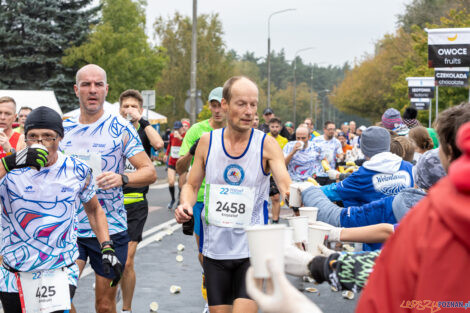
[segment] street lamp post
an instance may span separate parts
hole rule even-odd
[[[286,9],[274,12],[273,13],[269,15],[268,22],[268,48],[267,65],[268,69],[267,70],[268,81],[267,92],[267,107],[270,107],[270,83],[271,85],[270,78],[271,71],[270,64],[270,21],[272,16],[278,14],[283,13],[289,11],[293,11],[297,9],[291,8],[290,9]]]
[[[312,111],[313,104],[312,106],[313,100],[313,76],[314,64],[311,69],[311,96],[310,113],[310,117],[312,117],[313,116]],[[314,123],[315,127],[318,127],[317,122],[317,99],[315,99],[314,119]],[[327,62],[319,62],[321,63],[316,63],[317,66],[321,64],[325,64]]]
[[[296,51],[294,58],[294,68],[293,87],[293,93],[294,93],[293,97],[294,115],[293,117],[294,125],[297,126],[296,121],[296,60],[299,53],[305,51],[310,50],[315,48],[313,47],[308,47]]]
[[[324,100],[326,96],[327,93],[331,91],[327,89],[325,89],[319,92],[318,93],[319,96],[321,93],[325,93],[326,94],[322,97],[322,125],[324,124],[326,116],[325,115],[325,107]]]

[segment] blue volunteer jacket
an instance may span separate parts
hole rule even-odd
[[[373,157],[364,163],[359,169],[344,180],[340,182],[321,187],[322,190],[331,201],[343,201],[344,207],[355,206],[360,206],[385,197],[398,194],[401,190],[414,186],[412,171],[412,164],[389,152],[383,152]]]

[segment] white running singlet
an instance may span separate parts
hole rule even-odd
[[[103,115],[97,122],[90,124],[83,124],[79,123],[79,116],[65,120],[63,124],[65,134],[60,146],[61,150],[70,155],[82,157],[87,154],[91,157],[101,157],[101,172],[113,172],[119,174],[124,173],[125,161],[140,152],[144,150],[137,132],[130,122],[118,115],[115,115],[105,111]],[[122,187],[118,187],[107,190],[97,189],[96,194],[101,205],[106,213],[109,229],[109,234],[112,235],[127,230],[127,217],[124,205]],[[78,217],[78,237],[96,237],[91,228],[87,216],[82,205],[80,207]]]
[[[218,203],[209,209],[207,204],[201,215],[204,233],[203,248],[202,252],[204,256],[214,259],[222,260],[231,259],[240,259],[249,257],[248,241],[243,226],[261,224],[268,224],[268,206],[269,173],[265,173],[263,167],[263,147],[266,134],[256,129],[252,129],[248,144],[243,154],[237,157],[230,156],[225,149],[223,136],[225,128],[211,131],[209,148],[205,167],[206,175],[205,202],[208,203],[209,190],[213,191],[210,195],[211,202]],[[223,219],[225,215],[229,220],[233,212],[249,212],[251,206],[253,210],[245,223],[239,220],[240,227],[222,227],[208,223],[211,219],[206,215],[216,213]],[[245,200],[239,201],[231,201],[231,199],[238,199],[238,192],[246,193]],[[216,195],[212,194],[215,189],[211,185],[220,186]],[[254,201],[250,202],[254,193]],[[216,200],[212,199],[215,195]]]
[[[4,257],[3,262],[15,270],[31,272],[50,269],[54,269],[74,265],[67,269],[70,284],[75,285],[78,277],[78,268],[74,262],[78,258],[77,237],[77,210],[83,203],[87,203],[95,194],[91,170],[86,164],[77,159],[66,156],[59,152],[57,161],[51,167],[44,167],[39,171],[29,168],[15,169],[8,173],[0,182],[0,189],[2,208],[3,247],[1,253]],[[7,270],[2,266],[0,270],[0,292],[18,292],[16,282],[15,275]]]

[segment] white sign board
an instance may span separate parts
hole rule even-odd
[[[150,109],[155,109],[155,90],[143,90],[141,93],[141,94],[143,98],[143,108]]]

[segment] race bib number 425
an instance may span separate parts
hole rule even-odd
[[[205,215],[206,223],[222,227],[243,228],[250,225],[254,206],[255,194],[255,187],[236,186],[212,184],[206,184],[205,205]]]
[[[53,270],[48,270],[36,272],[26,272],[16,273],[17,280],[21,303],[23,313],[47,313],[65,310],[70,310],[71,304],[68,280],[67,274],[65,270],[61,268]]]

